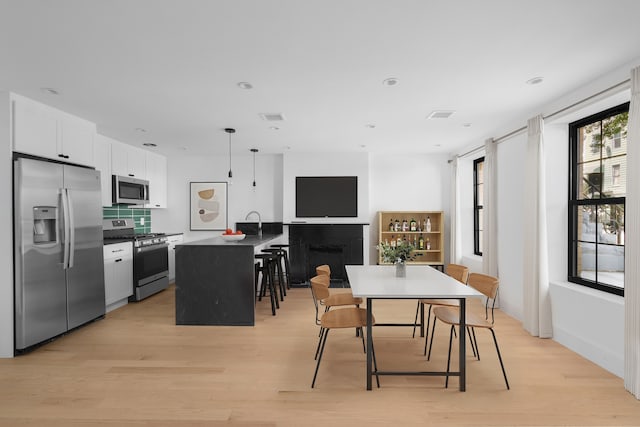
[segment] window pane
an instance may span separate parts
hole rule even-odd
[[[603,145],[602,156],[605,158],[626,154],[627,140],[627,130],[628,112],[617,114],[602,121]]]
[[[479,209],[478,212],[478,228],[479,230],[483,230],[483,209]]]
[[[478,242],[479,252],[482,253],[483,251],[483,231],[479,231],[478,234]]]
[[[624,246],[601,245],[597,245],[597,250],[598,254],[597,258],[598,274],[598,280],[600,283],[604,283],[616,286],[621,288],[624,287]]]
[[[600,198],[600,194],[602,182],[602,174],[600,161],[578,164],[578,176],[582,178],[579,184],[578,182],[578,199],[587,199]]]
[[[577,260],[576,273],[578,277],[594,281],[596,280],[595,268],[596,266],[595,256],[596,252],[596,245],[593,243],[578,242],[577,255]]]
[[[480,184],[484,182],[483,174],[483,170],[484,162],[479,162],[476,167],[477,169],[477,183]]]
[[[627,160],[626,156],[621,156],[603,160],[604,178],[602,185],[603,197],[626,197],[626,162]]]
[[[598,121],[578,129],[579,144],[578,159],[579,163],[587,162],[600,159],[602,138],[601,133],[601,122]]]
[[[477,184],[477,205],[482,207],[484,198],[483,200],[484,195],[483,190],[483,184],[479,184],[478,186]]]
[[[595,242],[596,228],[596,210],[595,206],[577,206],[578,217],[577,226],[578,226],[577,233],[578,240],[589,242]]]
[[[624,245],[624,205],[620,204],[606,204],[598,207],[598,243],[604,243],[618,245]]]

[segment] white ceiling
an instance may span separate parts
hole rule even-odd
[[[235,153],[248,153],[252,146],[270,154],[290,151],[344,151],[448,153],[497,135],[506,122],[524,121],[548,103],[614,69],[640,57],[640,1],[628,0],[249,0],[0,0],[1,21],[0,90],[16,92],[96,122],[100,133],[131,144],[157,143],[157,151],[169,155],[185,152],[196,155],[229,152],[225,127],[237,128],[232,140]],[[450,119],[425,119],[433,110],[455,110]],[[277,123],[261,120],[259,113],[283,113],[285,120]],[[528,86],[524,81],[541,75],[545,82]],[[400,83],[384,87],[383,80],[394,76]],[[252,90],[239,89],[237,82],[251,82]],[[40,90],[46,87],[59,91],[57,97]]]

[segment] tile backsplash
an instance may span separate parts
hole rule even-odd
[[[135,232],[137,234],[151,233],[151,209],[145,208],[131,208],[126,205],[114,205],[111,207],[103,207],[103,219],[126,218],[134,218]]]

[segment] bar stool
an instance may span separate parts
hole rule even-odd
[[[277,280],[280,291],[280,300],[283,301],[286,294],[286,287],[284,281],[285,276],[283,270],[283,260],[284,258],[282,249],[272,248],[266,248],[261,251],[264,253],[270,253],[276,257],[275,263],[274,276]]]
[[[276,315],[276,310],[279,306],[275,285],[275,266],[277,259],[276,255],[268,253],[263,253],[259,254],[255,254],[253,257],[261,261],[261,264],[257,262],[255,267],[256,271],[256,288],[257,286],[257,275],[259,272],[262,276],[261,281],[261,287],[258,293],[258,301],[261,301],[263,296],[266,296],[266,291],[269,287],[270,301],[271,301],[272,315]]]
[[[286,282],[286,288],[290,290],[290,266],[289,261],[288,252],[289,251],[284,248],[289,248],[290,244],[273,244],[269,247],[281,249],[283,254],[284,262],[284,271]]]

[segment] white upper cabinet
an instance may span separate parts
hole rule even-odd
[[[13,112],[13,151],[83,165],[94,166],[94,139],[96,131],[95,124],[56,109],[20,96],[12,94]]]
[[[112,140],[102,135],[97,134],[95,140],[94,161],[96,169],[101,172],[101,184],[102,206],[108,207],[112,206],[112,187],[111,148]]]
[[[112,174],[114,175],[134,177],[140,179],[147,179],[146,174],[146,163],[145,150],[139,149],[130,145],[118,142],[113,142],[111,146]]]
[[[167,162],[166,157],[152,152],[146,151],[146,178],[149,182],[149,194],[150,200],[147,206],[151,208],[167,208]]]

